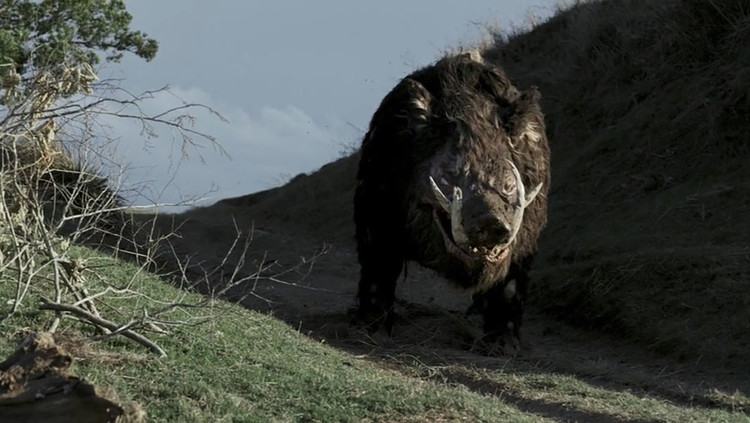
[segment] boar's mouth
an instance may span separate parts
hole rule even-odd
[[[470,268],[482,262],[487,262],[494,263],[502,261],[508,256],[509,248],[500,248],[496,247],[490,250],[484,247],[471,247],[464,249],[457,244],[451,223],[444,213],[440,213],[437,209],[433,209],[433,218],[440,231],[444,241],[445,247],[449,254],[459,259]]]
[[[512,161],[506,160],[511,167],[516,183],[516,200],[513,205],[514,212],[511,222],[505,222],[510,234],[507,241],[490,248],[478,246],[472,246],[464,228],[462,220],[463,193],[460,187],[454,186],[451,199],[445,196],[433,178],[429,177],[430,184],[434,195],[441,209],[433,209],[433,217],[441,232],[447,251],[462,260],[467,266],[472,267],[479,262],[497,263],[506,259],[523,221],[524,211],[532,202],[541,189],[542,183],[538,184],[527,196],[519,171]]]

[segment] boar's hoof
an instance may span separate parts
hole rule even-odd
[[[475,340],[471,348],[471,351],[479,354],[491,357],[514,357],[521,353],[522,347],[520,339],[511,333],[495,334],[497,333],[490,333],[476,340]]]
[[[375,332],[385,332],[388,336],[392,336],[393,323],[395,319],[395,313],[392,306],[387,308],[381,306],[377,304],[370,304],[366,305],[360,304],[354,312],[352,322],[353,325],[367,330],[371,334]]]

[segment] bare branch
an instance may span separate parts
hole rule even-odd
[[[103,327],[115,333],[120,333],[124,336],[133,340],[147,347],[161,358],[167,355],[165,351],[155,343],[144,336],[135,332],[130,329],[124,328],[100,317],[95,316],[88,312],[78,307],[59,303],[42,297],[41,309],[52,310],[63,312],[68,312],[86,320],[97,327]]]

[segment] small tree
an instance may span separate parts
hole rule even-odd
[[[0,127],[4,146],[21,138],[34,138],[41,143],[54,141],[59,118],[74,116],[90,105],[82,101],[64,106],[60,101],[76,95],[93,93],[97,79],[94,67],[102,62],[102,56],[108,61],[119,61],[124,52],[131,52],[147,60],[152,60],[158,49],[158,43],[141,32],[129,29],[132,19],[122,0],[5,0],[0,5],[0,103]]]
[[[107,102],[115,100],[99,95],[107,84],[99,84],[94,68],[103,61],[119,61],[124,52],[131,52],[147,61],[153,59],[158,49],[158,43],[141,32],[129,29],[132,19],[122,0],[8,0],[0,3],[0,118],[0,160],[4,173],[12,172],[12,178],[4,178],[4,193],[9,195],[14,190],[8,190],[10,181],[16,186],[15,207],[20,198],[64,199],[64,203],[78,206],[78,212],[93,201],[103,209],[116,206],[119,198],[106,190],[106,182],[93,172],[86,172],[80,157],[73,157],[72,153],[86,151],[90,140],[98,135],[91,130],[91,112],[102,111]],[[81,187],[95,187],[95,196],[81,199],[88,192]],[[57,207],[55,213],[64,215],[65,211]],[[36,195],[20,193],[29,189]],[[68,137],[62,136],[61,131],[70,133]],[[68,192],[59,192],[62,186]]]
[[[129,29],[133,17],[126,10],[124,2],[120,0],[5,0],[0,6],[0,14],[3,18],[0,22],[0,62],[6,67],[1,75],[6,76],[12,70],[21,75],[30,76],[37,70],[51,70],[82,65],[95,66],[101,62],[101,54],[108,61],[119,61],[124,52],[131,52],[148,61],[154,58],[158,49],[158,43],[142,32]]]

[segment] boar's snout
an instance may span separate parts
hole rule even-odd
[[[472,245],[476,247],[482,247],[489,250],[496,246],[504,244],[508,242],[511,233],[510,229],[504,221],[496,215],[490,214],[486,214],[477,218],[476,222],[471,222],[467,226],[471,228],[467,234]]]

